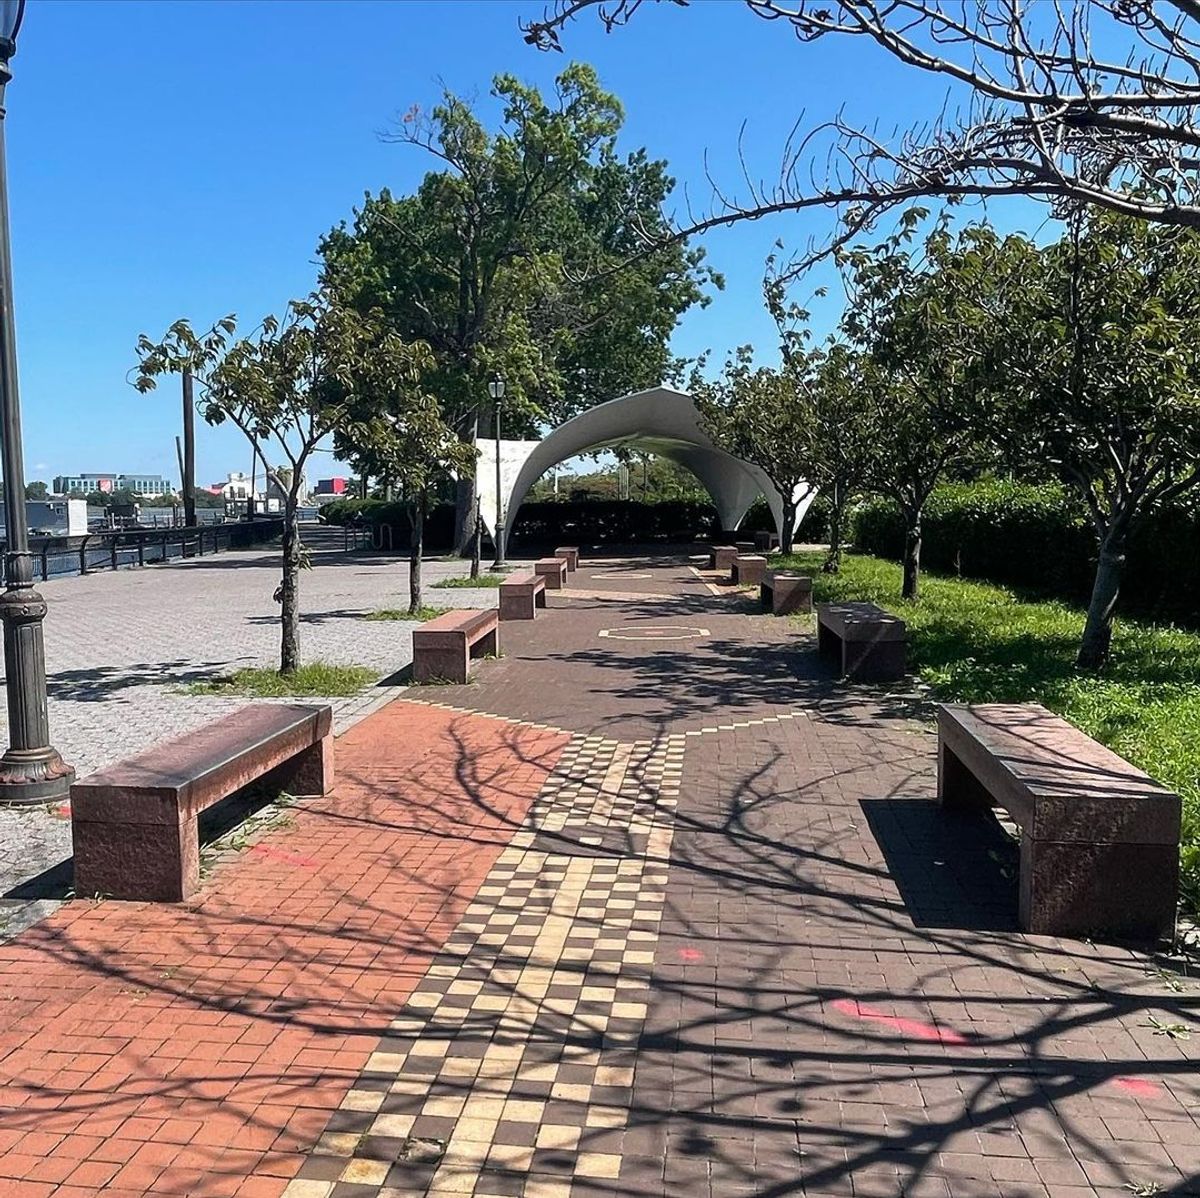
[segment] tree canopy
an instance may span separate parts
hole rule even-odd
[[[616,142],[624,116],[618,99],[602,89],[592,67],[575,63],[561,73],[549,98],[508,74],[495,77],[492,94],[503,105],[500,127],[492,133],[464,99],[449,93],[428,114],[412,108],[399,122],[391,140],[418,147],[438,161],[412,195],[368,194],[349,222],[341,223],[320,241],[323,283],[354,307],[377,311],[402,339],[427,343],[433,356],[425,381],[447,419],[467,441],[474,441],[491,376],[505,379],[505,433],[530,436],[544,422],[558,422],[591,404],[671,379],[680,367],[669,351],[669,338],[682,312],[705,300],[705,284],[721,282],[703,263],[704,252],[677,241],[649,254],[645,247],[668,229],[661,211],[674,186],[664,164],[640,149],[621,156]],[[460,490],[460,507],[469,507],[469,493]]]

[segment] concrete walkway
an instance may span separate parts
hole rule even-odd
[[[220,853],[199,898],[178,908],[74,901],[0,950],[0,1197],[162,1194],[361,1198],[464,1194],[487,1196],[1002,1195],[1200,1194],[1200,1077],[1195,1064],[1197,993],[1129,950],[1018,934],[1011,844],[993,825],[943,819],[933,799],[933,739],[898,700],[832,683],[796,624],[754,614],[744,598],[715,595],[686,563],[591,562],[535,623],[503,626],[504,652],[467,687],[413,689],[339,740],[340,789]]]

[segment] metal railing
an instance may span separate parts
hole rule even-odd
[[[34,572],[43,582],[58,577],[88,574],[107,569],[115,570],[202,556],[226,550],[251,547],[275,539],[282,532],[282,519],[263,518],[247,522],[173,528],[118,530],[103,530],[76,537],[56,536],[30,537],[30,549]]]

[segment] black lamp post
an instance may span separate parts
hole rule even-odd
[[[494,421],[496,488],[495,546],[496,552],[491,570],[498,570],[505,567],[505,537],[502,504],[501,443],[501,405],[506,389],[504,380],[497,374],[488,384],[488,392],[494,403]]]
[[[9,69],[24,11],[25,0],[0,0],[0,437],[2,441],[3,483],[5,514],[5,591],[0,597],[10,746],[0,759],[0,804],[38,803],[66,796],[75,772],[49,743],[43,626],[47,605],[32,585],[32,566],[28,543],[13,304],[4,131],[4,92],[12,74]]]

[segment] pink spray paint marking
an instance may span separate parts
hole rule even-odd
[[[1162,1094],[1162,1086],[1143,1078],[1124,1076],[1112,1078],[1111,1085],[1131,1095],[1138,1097],[1154,1097]]]
[[[943,1028],[914,1019],[890,1015],[851,999],[837,999],[830,1005],[840,1014],[882,1024],[911,1037],[948,1044],[964,1045],[969,1042],[963,1035],[951,1029]]]
[[[683,947],[678,950],[678,956],[681,961],[689,963],[695,963],[704,960],[704,955],[702,951],[691,947]]]
[[[319,865],[316,860],[264,844],[256,844],[251,846],[251,851],[277,861],[306,868],[315,868]]]
[[[69,803],[65,803],[58,806],[53,813],[57,818],[64,819],[70,819],[72,814],[71,808]]]

